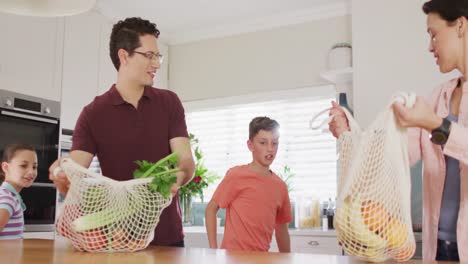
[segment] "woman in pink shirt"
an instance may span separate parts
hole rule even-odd
[[[415,104],[412,108],[407,108],[397,102],[392,106],[400,126],[408,127],[410,162],[413,164],[422,158],[423,164],[423,256],[424,260],[435,260],[468,261],[468,83],[466,79],[468,72],[468,0],[430,0],[423,5],[423,10],[427,16],[427,31],[430,36],[429,50],[434,56],[441,72],[446,73],[456,69],[462,73],[461,77],[447,82],[436,88],[428,99],[418,97]],[[349,129],[348,123],[344,114],[335,102],[329,114],[336,116],[329,126],[333,134],[337,137]]]

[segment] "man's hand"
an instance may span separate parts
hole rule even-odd
[[[171,188],[171,193],[173,197],[176,195],[181,186],[181,181],[182,183],[183,176],[178,176],[176,173],[177,178],[177,182],[172,185]]]
[[[57,188],[60,193],[65,196],[69,189],[70,183],[65,173],[59,167],[61,159],[57,159],[49,168],[49,178],[54,184]],[[88,168],[92,161],[94,155],[87,152],[78,150],[73,150],[75,151],[70,152],[70,157],[73,161],[86,168]]]
[[[189,139],[185,137],[178,137],[172,139],[169,141],[172,152],[177,152],[178,158],[179,159],[177,167],[181,170],[174,175],[177,177],[177,181],[171,188],[171,192],[174,197],[180,187],[188,183],[193,177],[195,169],[195,162],[194,162],[190,145]]]
[[[59,192],[60,193],[65,196],[70,186],[70,183],[67,177],[64,172],[60,169],[59,165],[61,159],[57,159],[49,168],[49,178],[54,184]]]

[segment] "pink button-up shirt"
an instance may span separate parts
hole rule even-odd
[[[437,241],[439,217],[446,174],[446,167],[444,155],[450,156],[460,161],[460,173],[461,189],[460,206],[457,224],[457,239],[460,261],[464,262],[468,261],[468,81],[463,84],[463,90],[458,119],[458,123],[452,123],[451,130],[448,140],[443,148],[439,145],[434,144],[429,140],[430,132],[423,129],[413,128],[409,130],[409,153],[411,165],[422,159],[423,165],[423,259],[428,260],[435,260],[437,249]],[[458,78],[445,83],[436,89],[435,89],[429,101],[437,115],[441,117],[448,117],[450,100],[452,94],[458,83]]]

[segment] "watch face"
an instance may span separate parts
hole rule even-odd
[[[446,141],[446,136],[443,132],[437,131],[432,132],[431,141],[437,144],[444,144]]]

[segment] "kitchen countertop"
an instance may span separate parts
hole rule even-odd
[[[315,229],[289,229],[289,234],[296,236],[311,236],[332,237],[336,237],[336,230],[324,230],[317,228]],[[24,232],[24,238],[28,239],[33,238],[41,238],[54,239],[54,232]],[[184,233],[202,233],[206,234],[206,227],[202,226],[183,226]],[[422,241],[422,234],[419,232],[414,232],[416,241]],[[217,227],[217,234],[223,234],[224,230],[224,227]]]
[[[322,230],[321,228],[299,229],[294,229],[290,228],[289,230],[289,234],[293,236],[307,236],[330,237],[336,237],[336,231],[333,229],[326,230]],[[206,227],[204,226],[185,226],[183,227],[184,233],[206,233]],[[422,241],[422,234],[419,232],[414,232],[415,237],[416,241]],[[222,235],[224,231],[224,227],[218,227],[217,229],[217,233]]]
[[[289,229],[289,234],[292,235],[315,236],[337,237],[336,236],[336,231],[334,230],[324,230],[317,228],[313,228],[315,229]],[[184,233],[206,233],[206,227],[204,226],[185,226],[183,227]],[[222,235],[224,231],[224,227],[218,227],[217,229],[217,233]]]
[[[67,241],[59,239],[52,240],[27,239],[29,240],[10,240],[0,241],[0,259],[12,264],[21,263],[27,264],[32,263],[36,264],[63,263],[71,264],[78,263],[161,263],[200,263],[204,264],[217,263],[276,263],[280,264],[287,263],[316,263],[339,264],[350,264],[367,263],[352,257],[342,256],[323,255],[292,253],[288,254],[280,253],[254,252],[246,252],[193,248],[181,248],[159,247],[150,246],[145,250],[133,253],[85,253],[74,250]],[[439,263],[418,260],[414,260],[406,263]],[[439,262],[442,264],[457,263],[455,262]]]

